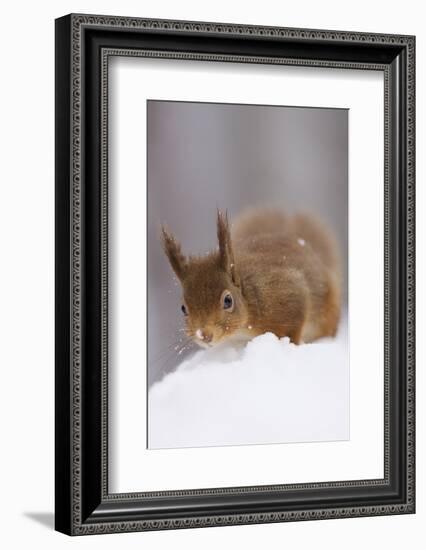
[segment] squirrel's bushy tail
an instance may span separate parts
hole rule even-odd
[[[325,266],[335,271],[336,274],[341,272],[341,264],[339,251],[337,241],[328,226],[316,217],[310,214],[301,213],[294,215],[291,219],[291,231],[310,244],[313,249],[323,262]]]
[[[235,243],[258,235],[271,234],[293,235],[298,239],[302,239],[307,242],[321,259],[324,265],[339,275],[341,271],[341,265],[338,244],[334,236],[328,227],[314,215],[307,213],[301,213],[294,215],[288,215],[281,210],[270,208],[250,209],[238,217],[232,227],[232,237]]]
[[[289,217],[283,212],[277,209],[261,208],[245,210],[235,221],[232,226],[232,237],[234,241],[244,240],[257,235],[270,234],[281,234],[289,230]]]

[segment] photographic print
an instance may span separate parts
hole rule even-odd
[[[147,100],[147,252],[148,414],[147,447],[151,449],[350,440],[349,422],[348,269],[348,109],[152,100]]]

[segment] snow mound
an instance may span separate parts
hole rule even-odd
[[[297,346],[289,342],[288,338],[279,339],[270,333],[256,337],[243,348],[221,347],[197,352],[150,389],[148,399],[148,445],[150,449],[236,445],[348,440],[349,436],[349,365],[347,333],[344,325],[335,339],[327,338],[314,343]]]

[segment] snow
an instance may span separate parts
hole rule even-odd
[[[293,345],[287,338],[279,339],[271,333],[258,336],[241,348],[225,346],[199,351],[179,365],[177,369],[152,386],[149,392],[148,409],[148,436],[150,449],[278,443],[349,440],[349,361],[346,323],[344,321],[336,338],[323,339],[311,344]]]

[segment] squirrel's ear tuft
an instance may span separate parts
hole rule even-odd
[[[164,226],[161,227],[162,236],[162,240],[163,248],[168,258],[172,268],[178,278],[181,280],[184,278],[186,269],[187,261],[185,257],[181,251],[181,246],[179,242],[170,234]]]
[[[225,271],[231,276],[232,280],[237,287],[241,284],[237,272],[235,264],[230,231],[227,212],[227,210],[224,215],[221,211],[217,210],[217,232],[219,247],[219,259],[221,267]]]

